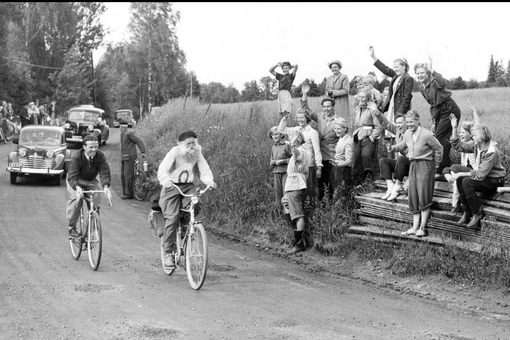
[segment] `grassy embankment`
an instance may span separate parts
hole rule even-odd
[[[193,129],[198,133],[203,152],[212,169],[219,188],[206,197],[202,213],[207,221],[233,233],[246,236],[256,234],[261,240],[278,244],[288,244],[292,236],[290,226],[276,213],[272,185],[272,174],[269,165],[271,142],[267,135],[269,128],[279,122],[276,101],[231,104],[203,105],[194,100],[177,99],[162,107],[159,112],[146,119],[137,129],[149,150],[149,161],[153,170],[152,179],[156,181],[155,170],[166,153],[176,142],[178,134],[185,130]],[[354,256],[363,260],[384,260],[393,272],[408,275],[442,274],[459,281],[481,285],[510,286],[510,257],[508,249],[502,247],[498,254],[485,249],[480,253],[474,253],[451,246],[441,248],[429,247],[425,245],[391,246],[375,241],[360,240],[344,237],[348,228],[354,221],[352,201],[343,206],[341,201],[336,200],[317,205],[313,212],[307,204],[310,215],[306,226],[315,248],[325,254],[345,257]],[[504,162],[508,169],[510,162],[510,149],[508,131],[510,124],[510,88],[487,89],[454,91],[453,97],[462,110],[462,120],[472,120],[472,111],[467,102],[466,97],[475,105],[483,123],[488,125],[504,154]],[[428,105],[420,93],[413,93],[412,106],[422,114],[422,125],[430,129],[431,123]],[[310,98],[310,108],[320,110],[320,98]],[[299,99],[294,99],[295,107],[299,106]]]

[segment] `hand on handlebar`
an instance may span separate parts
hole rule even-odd
[[[83,190],[80,186],[76,186],[76,193],[78,198],[82,198],[83,196]]]
[[[105,186],[104,189],[104,193],[106,197],[110,200],[111,200],[112,194],[110,188],[107,186]]]

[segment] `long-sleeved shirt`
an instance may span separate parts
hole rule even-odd
[[[485,148],[477,148],[474,143],[466,142],[461,142],[459,138],[456,138],[451,140],[452,145],[456,150],[467,153],[475,153],[475,159],[480,160],[474,164],[472,170],[470,170],[471,178],[478,180],[483,180],[487,177],[490,178],[498,178],[506,176],[506,170],[502,164],[501,154],[498,147],[496,146],[494,142],[490,142]]]
[[[299,155],[296,157],[293,155],[290,160],[287,169],[287,178],[285,184],[284,191],[294,191],[308,188],[306,187],[307,179],[310,163],[310,156],[304,147],[298,147]]]
[[[408,129],[404,134],[401,142],[392,146],[392,150],[400,152],[407,148],[407,156],[410,161],[417,160],[434,160],[438,168],[443,156],[443,148],[439,141],[434,136],[431,131],[421,127],[418,127],[417,131],[413,134],[412,130]]]
[[[337,166],[352,166],[353,154],[353,142],[352,137],[348,134],[338,139],[338,141],[335,149],[336,151],[334,161]]]
[[[143,142],[140,138],[135,135],[133,131],[129,131],[121,135],[121,159],[129,159],[134,160],[137,156],[136,146],[138,146],[142,154],[145,154],[145,147]]]
[[[356,107],[356,112],[355,119],[353,137],[357,135],[360,141],[364,138],[371,135],[374,140],[378,138],[382,134],[383,129],[379,120],[374,116],[379,112],[377,108],[372,109],[370,104],[365,107],[361,106]]]
[[[335,154],[336,153],[335,148],[339,138],[334,131],[335,115],[329,116],[322,112],[318,114],[315,111],[310,114],[312,120],[317,123],[317,130],[319,137],[320,145],[320,149],[322,156],[322,162],[327,161],[334,160]],[[307,100],[300,100],[301,106],[303,109],[310,110],[308,104]]]
[[[320,146],[319,136],[318,132],[309,125],[302,127],[298,126],[294,127],[287,127],[288,119],[284,116],[279,123],[278,130],[288,135],[290,140],[293,140],[293,137],[300,132],[301,132],[305,140],[304,146],[311,156],[311,162],[310,166],[322,167],[322,156]]]
[[[401,128],[400,130],[395,123],[390,122],[384,114],[380,114],[376,115],[376,117],[379,121],[384,129],[388,130],[390,132],[395,135],[395,144],[397,144],[401,142],[403,137],[404,132]],[[397,153],[403,156],[407,156],[407,149],[405,149]]]
[[[292,156],[290,143],[289,143],[284,140],[272,145],[271,157],[270,160],[273,161],[280,160],[284,160],[288,161]],[[287,167],[288,163],[286,163],[273,166],[273,173],[284,173],[287,171]]]
[[[67,179],[71,187],[75,190],[79,184],[79,180],[93,181],[99,174],[101,185],[110,187],[111,177],[110,169],[105,156],[102,152],[98,150],[90,162],[85,154],[85,150],[82,149],[72,157],[69,167],[68,175]]]
[[[158,180],[163,187],[171,187],[173,183],[192,183],[198,170],[200,180],[206,185],[212,185],[214,180],[212,172],[207,162],[202,154],[202,148],[198,144],[197,149],[194,155],[190,157],[188,154],[182,152],[180,146],[173,147],[165,156],[158,168]]]
[[[442,75],[434,71],[431,75],[428,82],[420,85],[420,91],[427,102],[431,105],[430,110],[433,121],[439,118],[440,112],[440,106],[451,98],[452,92],[446,89],[446,80],[442,76]]]

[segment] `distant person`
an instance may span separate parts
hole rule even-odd
[[[20,117],[21,127],[31,124],[31,115],[30,108],[29,104],[25,105],[24,105],[21,111]]]
[[[305,240],[304,242],[303,234],[305,227],[305,216],[303,204],[306,194],[306,179],[308,172],[310,161],[310,156],[303,146],[304,142],[304,137],[302,133],[298,133],[291,142],[292,156],[287,167],[287,179],[285,185],[285,193],[282,202],[286,213],[290,214],[290,219],[295,226],[294,233],[294,240],[292,248],[286,254],[294,254],[298,252],[306,250]]]
[[[28,113],[30,117],[31,121],[31,124],[35,124],[35,125],[39,124],[39,113],[40,115],[39,109],[35,103],[34,102],[30,102],[28,105]]]
[[[80,212],[82,204],[82,191],[87,190],[105,190],[106,196],[111,196],[110,188],[111,178],[110,169],[106,157],[102,152],[98,150],[99,144],[96,137],[90,135],[83,138],[83,145],[81,150],[72,156],[67,177],[67,189],[70,195],[70,199],[67,203],[66,214],[68,220],[69,232],[69,236],[73,238],[82,236],[76,229],[76,224],[80,216]],[[94,203],[99,209],[101,205],[101,195],[94,195]]]
[[[374,65],[385,75],[392,78],[389,87],[389,100],[384,106],[382,111],[390,122],[394,123],[395,117],[401,115],[405,115],[411,108],[412,93],[414,86],[414,79],[408,74],[409,66],[407,60],[401,57],[394,60],[393,69],[387,66],[383,63],[375,56],[374,47],[370,45],[370,55],[374,61]]]
[[[121,172],[122,192],[121,199],[132,199],[134,194],[134,188],[135,162],[137,158],[137,152],[136,147],[138,147],[141,153],[141,157],[145,158],[146,150],[143,141],[137,136],[136,136],[134,131],[128,131],[128,126],[125,124],[120,125],[121,137]]]
[[[380,92],[374,87],[376,82],[376,78],[372,75],[367,75],[362,78],[362,81],[363,89],[370,92],[372,97],[372,102],[376,104],[379,109],[380,106],[382,101],[382,97]]]
[[[392,151],[402,152],[407,149],[407,155],[410,161],[409,178],[408,199],[409,209],[413,215],[413,223],[411,228],[401,233],[404,236],[415,235],[419,237],[423,237],[427,235],[426,227],[430,216],[435,182],[435,170],[439,165],[443,156],[442,147],[438,140],[433,136],[432,132],[421,126],[419,113],[414,109],[406,114],[406,123],[407,129],[404,134],[401,142],[392,146]]]
[[[498,187],[504,186],[505,182],[506,170],[502,163],[502,156],[500,150],[492,140],[492,135],[487,125],[479,124],[470,129],[473,136],[473,143],[466,143],[461,141],[456,135],[456,128],[454,131],[455,138],[452,137],[452,145],[456,150],[467,153],[474,153],[475,159],[472,170],[457,164],[452,164],[450,172],[452,181],[456,183],[463,212],[463,217],[457,222],[466,226],[466,228],[477,228],[483,216],[483,210],[479,199],[477,193],[493,194],[497,192]]]
[[[294,81],[298,68],[298,64],[292,65],[287,61],[283,61],[285,62],[280,62],[270,68],[269,71],[271,74],[275,76],[278,81],[278,109],[280,114],[285,116],[292,112],[292,98],[291,93],[292,85]],[[281,67],[283,74],[276,72],[275,70],[277,67]]]
[[[283,213],[282,199],[284,192],[285,183],[287,176],[287,165],[291,157],[291,148],[290,144],[286,139],[286,134],[278,130],[278,126],[273,126],[270,130],[268,134],[273,143],[271,151],[270,163],[273,173],[274,187],[277,211]]]
[[[450,116],[453,112],[459,122],[461,115],[461,111],[456,102],[451,98],[452,92],[446,89],[446,80],[432,68],[432,61],[429,57],[429,63],[417,63],[414,68],[417,80],[420,84],[420,91],[425,99],[430,105],[430,111],[433,124],[433,132],[435,136],[440,142],[443,147],[444,153],[443,159],[436,173],[436,178],[442,177],[442,172],[444,168],[451,165],[450,151],[451,149],[450,138],[452,134],[452,126],[450,120]]]
[[[332,74],[326,78],[326,82],[325,95],[335,100],[335,113],[336,117],[341,117],[345,119],[347,123],[351,126],[351,120],[349,100],[349,90],[350,88],[348,76],[340,71],[342,68],[342,64],[339,60],[335,60],[328,63],[328,66],[332,72]]]
[[[51,125],[58,125],[58,120],[56,106],[56,101],[54,100],[52,100],[50,104],[49,111],[49,115],[51,119],[50,124]]]

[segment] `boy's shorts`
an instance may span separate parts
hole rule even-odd
[[[282,204],[284,208],[285,213],[289,213],[292,221],[300,217],[304,217],[303,203],[306,193],[306,189],[301,190],[293,191],[286,192],[282,199]]]

